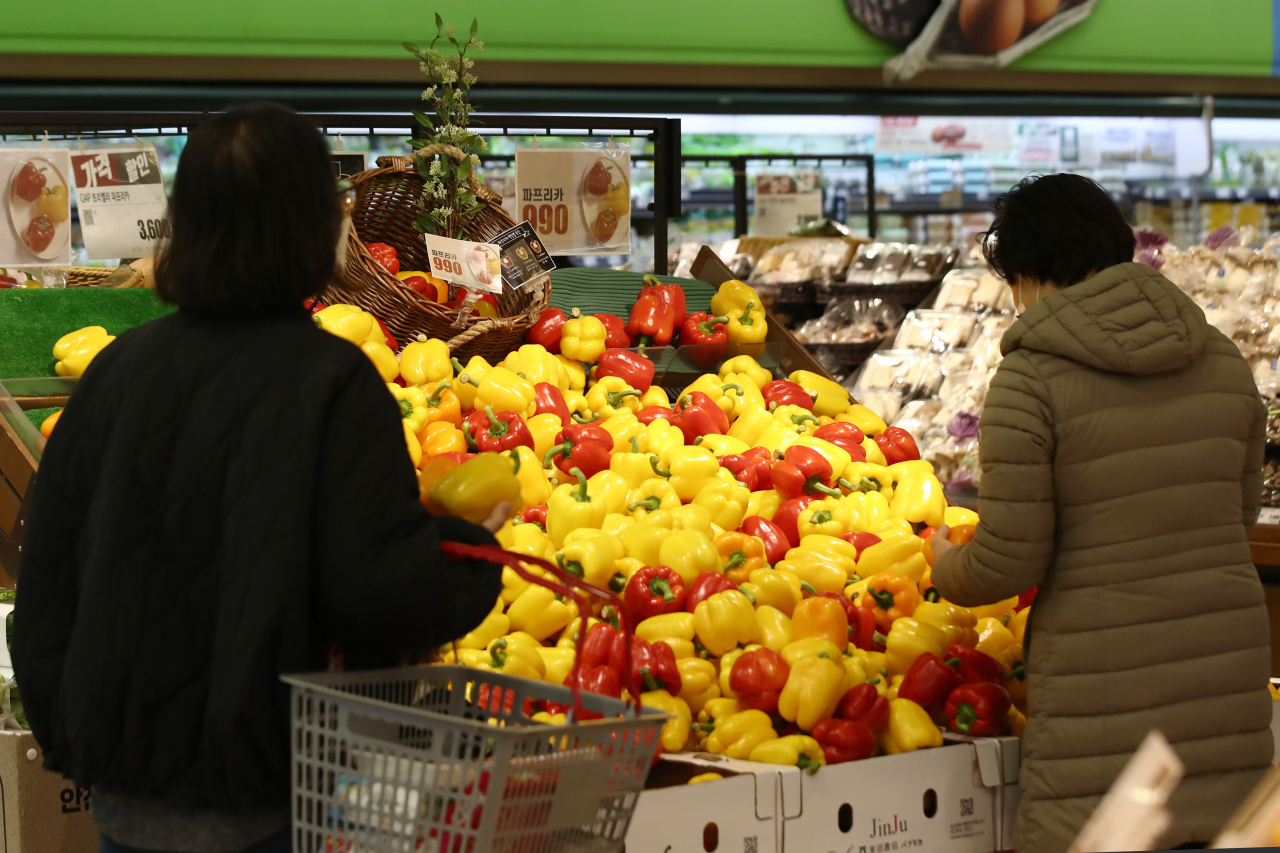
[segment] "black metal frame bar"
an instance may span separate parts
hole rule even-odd
[[[655,177],[654,201],[651,206],[654,216],[654,271],[664,275],[668,270],[668,219],[680,215],[680,119],[641,117],[514,115],[476,113],[473,117],[473,129],[485,136],[540,135],[563,137],[623,137],[642,138],[652,142]],[[80,139],[94,140],[152,136],[186,135],[215,112],[47,112],[11,112],[0,115],[0,140],[19,136],[65,140]],[[392,114],[303,113],[326,135],[352,134],[417,136],[426,131],[411,114]]]

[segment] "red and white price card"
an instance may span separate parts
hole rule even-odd
[[[502,293],[503,281],[499,247],[494,244],[463,241],[426,233],[425,240],[430,258],[431,272],[434,276],[469,289],[493,293]]]
[[[154,145],[131,145],[106,147],[71,153],[72,172],[83,239],[90,259],[153,257],[157,241],[170,235],[170,225],[167,215],[167,199]]]
[[[517,221],[528,221],[552,255],[630,254],[631,164],[629,150],[610,148],[586,149],[548,149],[518,149],[516,153],[516,191],[515,208]]]

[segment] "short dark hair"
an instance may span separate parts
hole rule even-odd
[[[229,110],[212,118],[193,131],[180,157],[169,205],[171,236],[160,248],[155,271],[156,291],[163,300],[187,309],[214,312],[268,310],[294,305],[321,292],[334,275],[337,239],[342,217],[335,176],[326,143],[316,127],[292,111],[276,104],[262,104]]]
[[[1071,286],[1113,265],[1134,261],[1135,237],[1132,229],[1108,193],[1095,182],[1083,176],[1063,173],[1043,176],[1028,176],[993,202],[994,223],[982,237],[983,254],[997,275],[1010,283],[1026,276],[1063,287]]]

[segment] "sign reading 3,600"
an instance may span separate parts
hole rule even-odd
[[[147,240],[153,240],[161,238],[167,238],[171,236],[171,226],[167,218],[163,219],[140,219],[136,220],[136,225],[139,230],[139,238]]]

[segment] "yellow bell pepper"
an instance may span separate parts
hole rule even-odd
[[[797,528],[801,538],[813,534],[821,534],[834,537],[851,531],[851,515],[848,506],[839,499],[833,498],[825,498],[813,502],[802,511],[797,519]]]
[[[895,486],[893,497],[890,503],[890,513],[911,523],[922,523],[932,527],[938,527],[943,524],[946,501],[941,483],[933,474],[907,473]]]
[[[1003,685],[1006,689],[1015,707],[1025,713],[1027,706],[1027,692],[1026,669],[1024,661],[1024,652],[1022,644],[1013,644],[1002,651],[998,659],[1004,669],[1006,675]]]
[[[491,659],[485,664],[491,669],[519,677],[541,680],[545,673],[545,666],[536,644],[531,646],[504,636],[494,640],[486,647]]]
[[[700,714],[709,701],[720,697],[715,664],[708,660],[692,656],[677,659],[677,668],[681,676],[681,689],[678,697],[687,703],[692,713],[696,716]]]
[[[656,385],[651,385],[651,387],[641,395],[639,402],[641,409],[651,407],[671,408],[671,404],[669,398],[664,389]]]
[[[615,537],[619,544],[621,553],[625,556],[625,548],[621,544],[624,536],[631,526],[635,525],[635,519],[623,513],[609,513],[602,524],[601,531]]]
[[[716,294],[711,297],[710,304],[712,316],[730,315],[736,308],[739,312],[750,303],[760,306],[763,304],[756,290],[740,280],[733,279],[726,281],[720,285]]]
[[[503,366],[535,385],[544,382],[553,385],[563,393],[569,388],[569,377],[566,367],[542,346],[534,344],[525,344],[515,351],[508,354],[503,362]]]
[[[1008,717],[1009,721],[1010,731],[1014,737],[1021,738],[1025,737],[1025,730],[1027,723],[1027,719],[1022,709],[1015,705],[1010,708]]]
[[[465,410],[474,408],[479,386],[483,379],[493,369],[483,357],[477,355],[472,357],[467,363],[465,367],[455,358],[450,359],[455,372],[456,380],[453,384],[452,389],[459,399],[461,407]]]
[[[671,716],[663,725],[660,738],[663,749],[669,752],[678,752],[683,749],[689,738],[692,720],[691,709],[684,700],[670,695],[665,689],[641,693],[640,698],[642,705],[667,713]]]
[[[975,629],[977,620],[970,611],[949,602],[941,601],[931,602],[926,600],[920,603],[912,615],[917,621],[930,624],[940,628],[946,633],[948,644],[955,643],[971,647],[975,646],[978,640],[978,635]]]
[[[614,542],[616,538],[597,530],[590,532],[598,535],[579,538],[573,541],[566,540],[563,549],[556,554],[556,562],[564,571],[593,585],[602,588],[607,587],[613,575],[617,557]]]
[[[833,661],[840,659],[843,655],[843,651],[829,640],[821,637],[807,637],[797,640],[793,639],[791,643],[784,647],[780,654],[787,663],[792,666],[805,658],[822,657]]]
[[[549,537],[535,524],[525,524],[503,527],[496,536],[504,549],[546,560],[553,560],[555,550]],[[506,577],[505,572],[510,572],[507,568],[504,572],[504,584]],[[523,584],[529,583],[521,580]]]
[[[767,369],[760,366],[756,359],[747,355],[738,355],[727,360],[720,366],[719,375],[723,379],[731,375],[746,376],[759,390],[774,378]]]
[[[784,559],[777,564],[776,568],[790,571],[799,577],[803,583],[809,583],[817,592],[833,592],[840,593],[848,583],[854,564],[852,560],[829,553],[799,547],[788,550]]]
[[[679,529],[671,532],[658,546],[658,562],[650,565],[665,565],[680,575],[686,586],[692,583],[699,573],[707,571],[719,572],[721,568],[720,558],[708,533],[694,529]]]
[[[833,658],[820,655],[801,658],[791,665],[791,670],[778,701],[778,711],[783,718],[798,725],[803,731],[810,731],[819,721],[832,715],[844,693],[845,675],[840,653]]]
[[[555,648],[572,651],[576,649],[579,631],[582,622],[581,617],[575,617],[561,632],[555,643]],[[589,616],[583,636],[594,625],[603,621]]]
[[[960,506],[947,506],[944,512],[944,522],[947,526],[952,527],[964,525],[977,525],[979,522],[979,517],[977,512]]]
[[[926,652],[931,653],[945,660],[945,652],[947,645],[947,635],[944,630],[934,625],[922,622],[910,617],[902,617],[894,621],[887,636],[885,654],[889,671],[891,675],[905,674],[917,657]]]
[[[80,377],[98,353],[114,340],[115,336],[107,334],[105,328],[98,326],[90,326],[65,335],[54,344],[53,355],[58,360],[55,366],[55,371],[59,376],[70,377]]]
[[[580,362],[560,354],[555,356],[556,359],[566,371],[569,390],[580,394],[585,390],[586,380],[586,370]]]
[[[890,518],[888,501],[884,495],[878,492],[865,493],[859,492],[852,492],[841,499],[849,507],[851,514],[851,531],[856,532],[870,532],[883,526]]]
[[[607,419],[628,412],[633,414],[640,410],[640,397],[642,392],[629,386],[625,379],[617,376],[605,376],[587,391],[586,398],[590,410]]]
[[[732,423],[746,410],[756,408],[768,408],[759,387],[751,377],[743,373],[730,373],[721,377],[725,389],[732,389],[735,385],[740,391],[732,390],[726,391],[733,399],[733,410],[727,414]]]
[[[555,438],[563,428],[559,416],[551,413],[545,413],[526,419],[526,425],[534,441],[533,452],[536,456],[538,466],[542,467],[543,461],[550,450],[556,446]]]
[[[752,404],[746,404],[737,413],[737,417],[730,427],[728,435],[743,442],[749,446],[756,446],[759,438],[764,431],[775,424],[773,416],[765,407]]]
[[[459,648],[455,651],[452,647],[448,647],[441,655],[439,662],[442,665],[460,664],[472,668],[478,668],[490,661],[490,655],[483,649],[467,649]]]
[[[1030,614],[1030,607],[1026,607],[1014,615],[1006,627],[1009,629],[1015,643],[1020,644],[1024,644],[1025,638],[1025,634]]]
[[[402,387],[391,382],[388,387],[399,406],[402,419],[415,435],[427,425],[430,412],[426,405],[426,396],[421,388],[416,386]]]
[[[619,513],[625,511],[628,494],[631,490],[631,486],[623,476],[611,470],[597,472],[588,481],[590,492],[605,503],[607,513]]]
[[[792,620],[778,609],[767,605],[757,605],[756,610],[756,616],[759,627],[759,642],[767,648],[779,653],[792,642]]]
[[[489,370],[480,381],[474,405],[477,409],[492,405],[495,412],[502,411],[512,411],[525,418],[532,417],[536,412],[534,385],[505,368],[499,366]]]
[[[852,544],[837,536],[811,533],[801,537],[800,547],[829,555],[834,558],[842,558],[851,561],[856,560],[857,550]]]
[[[968,609],[976,619],[992,618],[1000,620],[1007,627],[1014,615],[1019,598],[1015,596],[989,605],[980,605]]]
[[[504,601],[499,597],[494,608],[477,627],[473,629],[457,641],[458,647],[468,649],[485,649],[494,640],[508,633],[510,629],[510,620],[503,612]]]
[[[401,374],[408,383],[415,385],[419,385],[453,379],[454,374],[450,351],[445,341],[437,339],[429,339],[422,341],[414,341],[407,344],[401,352],[399,365]]]
[[[482,524],[500,502],[510,502],[513,514],[522,508],[521,488],[510,461],[492,452],[487,452],[451,469],[431,484],[427,496],[427,508],[434,514],[461,517],[475,524]],[[411,435],[406,426],[406,436]]]
[[[626,531],[623,538],[627,556],[639,560],[642,565],[662,565],[658,557],[660,545],[675,529],[675,521],[670,509],[649,510],[642,514],[638,512],[645,507],[637,507],[632,514],[637,516],[637,523]]]
[[[563,685],[573,666],[575,655],[573,649],[557,648],[549,648],[540,646],[537,651],[543,660],[545,670],[543,680],[549,683]]]
[[[727,416],[733,411],[735,402],[735,394],[739,392],[739,388],[730,386],[715,373],[708,373],[700,376],[687,386],[677,395],[677,399],[682,401],[691,394],[695,392],[705,393]],[[726,397],[726,391],[732,391],[733,393]]]
[[[635,628],[635,636],[650,642],[676,640],[692,641],[695,637],[694,614],[682,611],[649,617],[641,622]]]
[[[736,699],[737,695],[730,687],[730,676],[733,665],[742,654],[753,648],[761,648],[757,645],[749,645],[745,648],[735,648],[720,657],[718,664],[718,684],[722,697],[727,701]]]
[[[767,336],[767,324],[765,310],[761,301],[757,298],[739,309],[735,309],[727,315],[726,333],[731,344],[763,344]],[[764,348],[753,348],[758,352]]]
[[[774,421],[774,423],[764,429],[757,438],[753,445],[766,448],[775,455],[779,454],[792,444],[796,442],[799,437],[795,427],[791,424]]]
[[[654,463],[654,472],[659,476],[667,477],[673,488],[682,501],[688,502],[693,500],[701,489],[711,483],[715,478],[720,467],[717,459],[711,452],[695,446],[669,447]]]
[[[750,753],[749,760],[759,762],[798,767],[812,776],[826,763],[822,747],[814,738],[804,735],[790,735],[758,744]]]
[[[562,546],[565,536],[571,531],[581,528],[599,529],[608,513],[608,508],[602,497],[589,493],[587,480],[579,468],[573,468],[571,473],[578,479],[578,485],[568,484],[556,487],[548,500],[547,532],[556,548]]]
[[[632,448],[630,452],[614,453],[610,460],[610,470],[627,480],[630,489],[637,489],[644,481],[655,478],[650,462],[650,454],[642,451],[638,436],[632,436],[629,440]]]
[[[537,456],[534,451],[525,446],[521,445],[499,454],[511,460],[516,477],[519,482],[524,505],[528,507],[545,503],[551,494],[552,488],[541,464],[541,458]]]
[[[733,714],[715,719],[714,729],[708,737],[705,746],[707,752],[745,761],[758,744],[777,739],[777,735],[772,726],[772,722],[768,714],[758,710],[744,710]]]
[[[856,572],[864,581],[885,572],[903,575],[918,583],[928,566],[922,550],[924,542],[918,536],[886,538],[866,548],[856,562]]]
[[[571,601],[559,601],[555,593],[544,587],[532,584],[512,602],[507,613],[513,629],[526,632],[538,640],[544,640],[569,624],[577,614],[576,605]]]
[[[696,504],[688,504],[670,510],[673,521],[673,530],[694,530],[711,537],[715,536],[710,512],[705,508]]]
[[[891,499],[893,494],[893,472],[886,466],[863,462],[853,462],[843,467],[840,479],[844,481],[841,485],[853,492],[882,494],[886,499]]]
[[[910,522],[900,518],[893,517],[884,520],[868,531],[874,533],[884,540],[896,537],[911,537],[915,535],[914,529]]]
[[[607,331],[603,323],[594,316],[586,316],[569,320],[562,326],[561,351],[567,358],[586,363],[595,363],[606,348]]]
[[[356,306],[344,304],[335,304],[324,308],[312,315],[312,319],[316,326],[328,332],[358,345],[370,336],[372,328],[377,325],[373,316]]]
[[[895,487],[900,482],[910,477],[936,473],[933,464],[926,460],[918,459],[901,462],[887,466],[893,477]]]
[[[659,509],[669,510],[681,507],[680,499],[668,481],[660,477],[651,476],[628,493],[625,509],[633,518],[640,520]],[[647,455],[645,461],[646,468],[651,472]]]
[[[704,724],[709,723],[714,724],[744,710],[735,699],[722,697],[708,700],[701,711],[697,715],[698,722]],[[709,734],[712,729],[704,727],[700,728],[705,734]],[[746,650],[737,650],[742,653]]]
[[[882,751],[888,755],[910,752],[922,748],[934,748],[942,746],[943,740],[941,732],[923,708],[911,700],[896,698],[889,702],[889,720],[887,725],[881,732],[878,739]]]
[[[874,465],[887,466],[888,462],[880,448],[871,437],[866,437],[862,443],[863,448],[866,456],[866,462]]]
[[[751,493],[748,502],[747,508],[744,514],[744,520],[755,515],[771,521],[780,506],[785,501],[785,497],[775,489],[756,491]]]
[[[366,340],[359,345],[362,352],[370,359],[379,375],[384,382],[390,382],[400,375],[400,366],[396,359],[394,352],[381,340],[373,341]]]
[[[692,504],[707,509],[711,516],[711,522],[727,530],[735,530],[743,520],[751,492],[747,487],[739,483],[713,482],[700,489],[694,497]]]
[[[744,453],[751,448],[745,442],[727,435],[708,434],[698,438],[695,444],[711,452],[718,458],[728,455]]]
[[[647,428],[648,442],[648,452],[659,456],[669,448],[685,446],[684,436],[680,429],[664,419],[656,419]]]
[[[749,599],[742,593],[734,589],[714,594],[698,604],[694,613],[696,637],[712,655],[719,657],[730,651],[740,643],[744,645],[755,641],[758,631],[756,615]],[[686,584],[693,580],[691,575]]]
[[[757,607],[769,606],[778,610],[787,617],[791,616],[797,603],[801,600],[801,580],[792,572],[780,569],[758,568],[750,572],[748,582],[741,584],[741,589],[755,600]]]
[[[840,384],[810,371],[798,370],[792,372],[788,377],[789,381],[796,383],[814,398],[813,412],[817,415],[836,417],[846,412],[851,407],[848,393]]]
[[[791,404],[773,406],[771,410],[775,421],[786,426],[798,436],[807,435],[817,429],[819,424],[817,417],[805,408]]]
[[[976,629],[978,633],[978,641],[974,648],[994,658],[999,658],[1000,654],[1014,644],[1014,637],[1001,620],[989,617],[978,619]]]
[[[865,406],[856,403],[851,405],[842,413],[835,416],[835,420],[852,423],[859,427],[867,436],[874,436],[880,434],[887,428],[887,424],[874,412]]]
[[[566,724],[568,718],[566,713],[558,713],[554,714],[544,711],[539,711],[531,715],[530,720],[547,725],[558,726]]]

